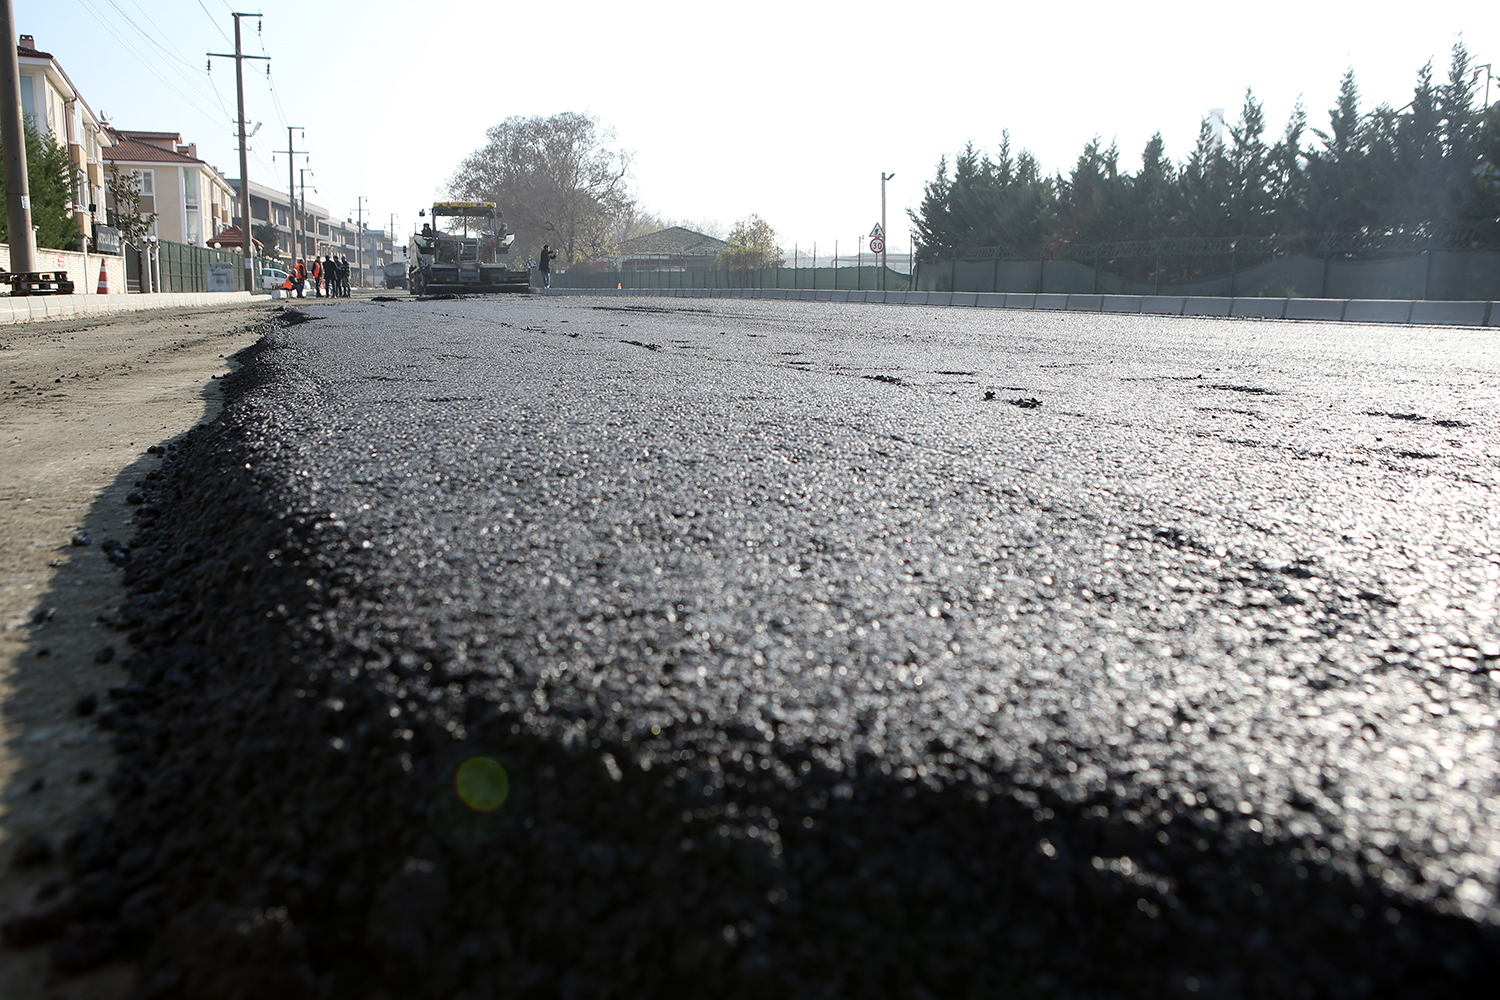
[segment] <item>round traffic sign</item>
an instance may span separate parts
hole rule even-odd
[[[877,238],[872,238],[869,243],[869,250],[873,253],[883,253],[885,248],[883,239]]]

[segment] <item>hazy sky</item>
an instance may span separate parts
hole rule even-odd
[[[1123,4],[1079,0],[1066,4],[840,2],[526,2],[270,2],[232,7],[224,0],[14,0],[18,30],[57,57],[90,106],[126,129],[178,131],[227,176],[238,175],[233,61],[216,59],[206,75],[205,53],[232,51],[232,9],[263,14],[263,28],[245,18],[245,52],[272,56],[269,83],[262,62],[246,62],[246,118],[265,124],[252,143],[251,180],[285,188],[287,125],[304,126],[296,141],[317,188],[308,197],[349,218],[364,195],[367,216],[406,232],[492,125],[509,116],[578,111],[595,115],[633,155],[634,184],[643,207],[669,217],[730,223],[754,211],[774,225],[785,248],[852,251],[880,216],[880,172],[895,172],[887,190],[891,250],[908,246],[906,208],[916,206],[940,159],[970,143],[992,152],[1006,128],[1016,149],[1031,149],[1048,172],[1065,171],[1092,136],[1119,143],[1124,168],[1134,171],[1149,135],[1160,130],[1173,160],[1185,156],[1211,107],[1236,117],[1248,85],[1264,104],[1270,133],[1278,134],[1300,98],[1315,128],[1324,126],[1344,70],[1354,67],[1365,106],[1407,103],[1420,65],[1431,59],[1441,80],[1454,42],[1463,39],[1476,63],[1500,62],[1500,17],[1493,3],[1442,0],[1397,4],[1301,2]]]

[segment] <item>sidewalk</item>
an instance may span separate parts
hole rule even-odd
[[[250,292],[215,292],[211,293],[179,293],[98,295],[86,294],[26,296],[0,296],[0,325],[50,319],[60,319],[82,315],[92,316],[117,314],[144,310],[219,307],[230,305],[249,305],[253,300]],[[261,302],[270,301],[268,294],[258,297]]]

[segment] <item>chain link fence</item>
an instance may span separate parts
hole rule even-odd
[[[644,289],[700,288],[715,289],[746,288],[779,288],[907,291],[912,289],[909,275],[891,268],[883,269],[877,266],[828,266],[824,267],[787,267],[741,270],[590,270],[582,266],[553,273],[552,285],[559,288],[603,288]],[[540,283],[533,274],[533,284]]]
[[[244,259],[237,251],[219,250],[166,241],[158,241],[158,260],[161,292],[209,292],[209,262],[232,262],[235,266],[235,290],[245,290],[245,276]]]
[[[939,259],[918,259],[912,281],[915,290],[1077,294],[1137,294],[1247,297],[1472,300],[1500,300],[1500,248],[1481,245],[1465,230],[1436,228],[1410,233],[1218,238],[1182,238],[1090,244],[1058,243],[1037,250],[999,247],[968,248]]]

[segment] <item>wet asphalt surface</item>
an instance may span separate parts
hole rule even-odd
[[[126,554],[134,684],[115,692],[100,717],[128,756],[111,786],[120,806],[70,839],[77,884],[22,932],[55,945],[63,967],[145,953],[150,996],[764,996],[1448,996],[1468,994],[1500,967],[1496,672],[1500,670],[1500,344],[1485,332],[799,303],[555,296],[310,304],[245,355],[223,417],[176,444],[142,495],[142,533]],[[476,755],[502,764],[509,782],[499,808],[464,806],[456,770]]]

